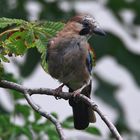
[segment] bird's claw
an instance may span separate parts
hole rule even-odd
[[[53,91],[55,91],[55,94],[54,95],[56,100],[61,99],[61,97],[57,97],[60,95],[58,94],[62,92],[62,87],[63,89],[64,84],[61,85]]]
[[[78,90],[77,90],[73,92],[73,96],[74,98],[78,95],[80,95],[80,91]]]
[[[80,96],[81,90],[79,89],[77,90],[75,90],[72,95],[74,98],[75,102],[76,102],[80,101],[76,98],[79,94]]]

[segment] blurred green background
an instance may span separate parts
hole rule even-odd
[[[92,0],[71,1],[65,0],[66,1],[46,0],[0,0],[0,17],[18,18],[28,20],[43,20],[60,21],[64,22],[73,16],[80,12],[84,12],[92,14],[97,20],[106,32],[107,36],[103,38],[96,36],[90,39],[90,42],[94,48],[96,53],[96,65],[94,77],[94,85],[93,96],[96,103],[96,99],[111,110],[109,116],[115,112],[114,123],[126,140],[140,140],[140,119],[139,103],[140,81],[140,0]],[[50,139],[53,140],[58,139],[57,135],[53,126],[51,123],[47,122],[41,125],[36,126],[36,122],[41,118],[35,113],[35,121],[31,122],[29,121],[30,111],[31,111],[29,107],[25,105],[24,106],[17,103],[17,100],[24,98],[19,95],[10,93],[9,97],[13,105],[14,110],[9,111],[1,101],[0,104],[0,137],[4,140],[8,140],[21,139],[21,134],[25,134],[27,139],[33,139],[33,135],[30,129],[31,125],[36,135],[35,139],[42,139],[42,134],[47,133]],[[13,60],[14,66],[18,69],[20,77],[15,78],[14,74],[6,72],[6,78],[9,80],[20,82],[30,78],[39,65],[40,59],[40,55],[36,49],[31,49],[20,63],[16,60]],[[10,120],[16,116],[20,116],[25,123],[23,127],[13,124]],[[97,126],[97,130],[92,132],[97,135],[102,134],[102,129]],[[106,137],[111,137],[109,133],[107,133]],[[72,128],[69,126],[64,126],[67,128]],[[13,93],[14,91],[8,91]]]

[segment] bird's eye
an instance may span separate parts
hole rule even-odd
[[[89,21],[85,20],[83,20],[82,25],[83,25],[83,29],[78,33],[81,35],[86,35],[90,33],[90,26]]]
[[[89,22],[86,20],[84,20],[83,23],[82,23],[84,27],[88,27],[89,26]]]

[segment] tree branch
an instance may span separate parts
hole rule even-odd
[[[0,81],[0,87],[7,88],[7,89],[11,89],[21,92],[23,95],[24,93],[25,98],[30,106],[38,113],[42,116],[46,118],[52,122],[55,126],[61,140],[66,140],[61,126],[59,122],[55,117],[48,113],[39,106],[40,105],[35,104],[31,97],[30,89],[27,88],[21,85],[11,82],[5,80],[1,80],[3,81]]]
[[[56,98],[56,94],[55,90],[43,88],[33,89],[24,87],[24,86],[11,82],[5,80],[1,80],[0,83],[0,87],[4,88],[13,89],[22,93],[25,97],[27,101],[33,109],[41,115],[50,120],[56,127],[56,129],[61,139],[61,140],[65,140],[64,134],[61,127],[60,123],[51,115],[47,113],[40,107],[34,103],[31,97],[31,95],[36,94],[55,96]],[[116,128],[113,124],[103,113],[95,103],[90,99],[84,95],[80,94],[75,97],[76,98],[83,101],[84,102],[90,106],[94,111],[98,113],[98,114],[108,127],[110,130],[112,134],[116,139],[117,140],[123,140],[123,139]],[[57,93],[57,97],[58,97],[62,98],[66,100],[72,97],[74,93],[60,92],[59,95]]]

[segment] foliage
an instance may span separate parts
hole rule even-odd
[[[4,18],[0,18],[0,28],[4,28],[8,26],[11,26],[5,31],[4,31],[0,34],[1,40],[0,45],[1,47],[0,60],[4,62],[9,62],[9,59],[5,56],[9,55],[8,56],[16,55],[14,56],[23,55],[27,52],[28,49],[36,47],[39,53],[40,52],[42,55],[42,65],[46,71],[45,64],[45,59],[44,54],[45,56],[48,40],[54,36],[55,36],[56,32],[57,32],[63,28],[64,24],[60,22],[56,22],[46,21],[41,23],[35,22],[28,22],[23,20],[17,19]],[[14,26],[16,27],[12,27],[12,25]]]
[[[4,68],[2,64],[0,62],[0,79],[2,77],[4,72]]]
[[[6,18],[2,17],[4,18],[0,18],[0,28],[4,28],[8,26],[10,26],[14,24],[18,25],[25,24],[26,24],[26,21],[19,19],[14,19]]]
[[[31,110],[29,106],[25,105],[16,104],[15,107],[14,111],[8,114],[4,114],[1,116],[0,117],[1,126],[0,129],[0,137],[3,139],[10,139],[8,140],[20,139],[23,135],[27,137],[29,140],[36,139],[41,139],[42,137],[41,132],[42,134],[42,131],[48,135],[49,139],[50,140],[51,140],[52,136],[56,139],[58,139],[58,136],[55,130],[55,128],[52,123],[51,123],[46,120],[45,122],[41,123],[39,123],[39,121],[41,118],[39,115],[34,112],[34,119],[35,120],[31,121],[29,119],[31,112]],[[23,118],[24,120],[24,124],[20,125],[16,124],[14,121],[14,120],[16,117]],[[13,119],[13,121],[10,120],[9,116],[10,114]],[[34,135],[35,132],[35,137]]]

